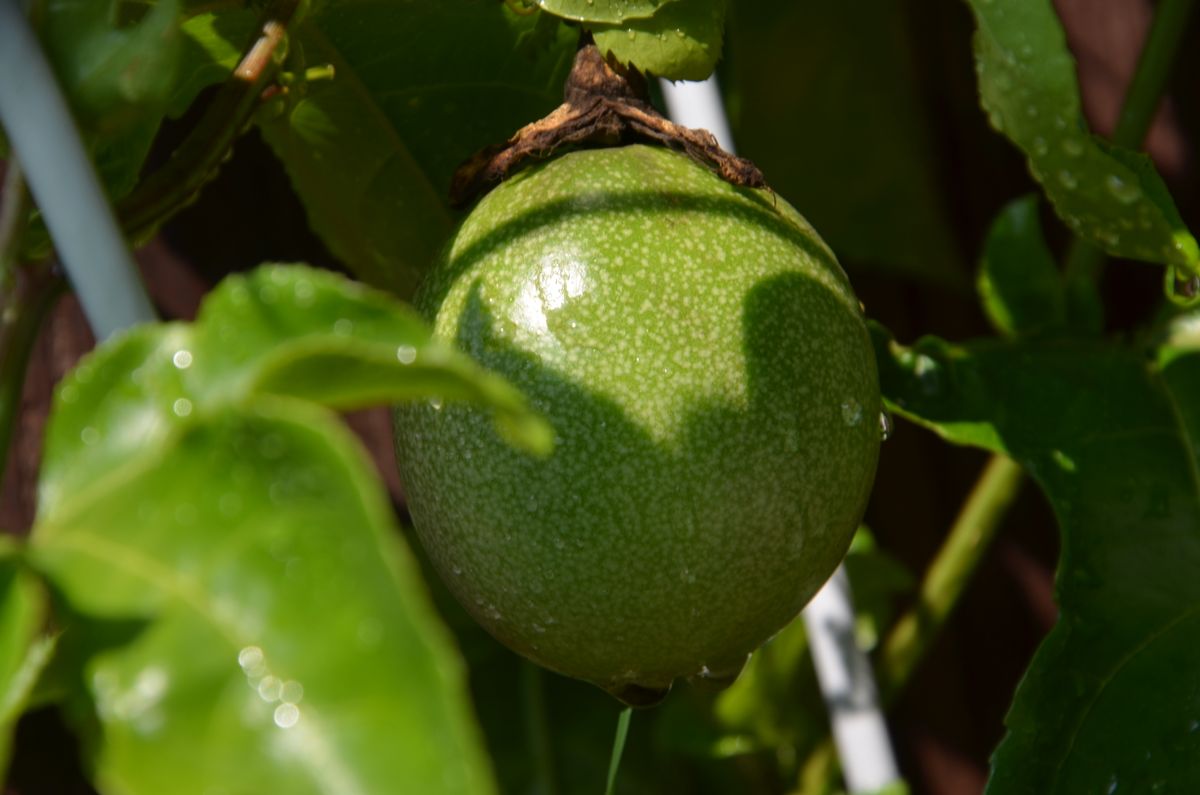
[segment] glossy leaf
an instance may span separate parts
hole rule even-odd
[[[432,343],[423,322],[392,298],[329,272],[275,265],[225,280],[205,301],[195,323],[139,327],[99,349],[60,384],[47,438],[32,556],[65,600],[79,679],[95,709],[100,731],[88,739],[100,790],[125,793],[288,792],[491,792],[491,775],[470,717],[459,663],[431,610],[418,572],[397,541],[390,504],[361,451],[337,420],[317,403],[336,408],[431,397],[477,401],[494,407],[510,435],[534,447],[547,442],[545,426],[526,412],[521,394],[461,355]],[[109,625],[129,628],[119,643],[100,631]]]
[[[731,98],[730,111],[739,152],[753,160],[763,171],[772,187],[807,216],[844,263],[868,266],[941,285],[967,288],[966,268],[952,233],[953,228],[938,181],[940,148],[927,119],[913,53],[921,40],[905,34],[910,27],[904,4],[881,0],[849,3],[763,0],[731,4],[727,48],[731,71],[721,77]]]
[[[565,19],[588,23],[620,23],[628,20],[649,18],[655,14],[661,7],[679,2],[688,2],[692,0],[536,0],[536,4],[545,11]]]
[[[1139,350],[1097,340],[1062,340],[1034,343],[985,341],[959,346],[928,338],[907,349],[875,330],[883,390],[894,410],[955,442],[1005,452],[1020,462],[1048,496],[1062,527],[1063,548],[1056,582],[1061,619],[1036,653],[1007,718],[1008,734],[994,757],[990,794],[1188,790],[1200,788],[1200,693],[1190,672],[1200,670],[1200,580],[1193,575],[1200,565],[1200,351],[1188,348],[1159,365]]]
[[[294,32],[292,41],[309,67],[332,65],[334,78],[295,86],[292,103],[276,117],[261,120],[264,136],[284,164],[316,230],[330,248],[360,278],[408,297],[454,225],[447,199],[452,173],[462,161],[483,147],[506,140],[517,128],[550,112],[561,100],[563,83],[574,51],[575,34],[560,24],[547,42],[537,36],[538,15],[518,16],[501,4],[457,0],[389,2],[382,0],[330,0],[314,10]]]
[[[721,54],[725,15],[725,0],[676,0],[662,5],[652,17],[641,19],[628,19],[621,23],[588,25],[600,50],[611,55],[622,64],[630,65],[641,71],[674,80],[703,80],[711,74]]]
[[[1005,335],[1026,334],[1065,326],[1067,319],[1066,294],[1057,264],[1045,242],[1038,213],[1038,197],[1025,196],[1008,204],[993,223],[986,240],[977,285],[985,312],[994,327]]]
[[[74,492],[34,528],[33,558],[60,591],[78,621],[140,621],[142,627],[125,644],[96,650],[81,672],[102,729],[93,744],[95,780],[101,792],[191,795],[211,792],[364,793],[395,791],[473,794],[495,791],[466,700],[464,673],[432,611],[413,562],[398,543],[389,503],[353,437],[327,412],[296,400],[264,398],[252,404],[214,406],[99,479],[104,487]]]
[[[545,450],[551,439],[546,425],[528,412],[521,393],[459,354],[431,342],[426,327],[413,312],[386,295],[331,273],[298,266],[265,266],[248,275],[230,277],[206,298],[194,325],[174,324],[138,328],[83,362],[60,386],[55,396],[56,419],[47,431],[45,460],[40,478],[39,511],[47,520],[78,494],[109,487],[108,478],[125,478],[123,468],[215,408],[267,395],[284,395],[341,409],[431,396],[476,402],[493,408],[502,433],[533,450]]]
[[[981,100],[993,126],[1021,148],[1029,160],[1031,173],[1042,185],[1060,217],[1073,230],[1113,255],[1175,266],[1200,272],[1200,248],[1182,221],[1159,176],[1145,156],[1115,149],[1089,134],[1082,116],[1074,61],[1067,48],[1062,27],[1049,0],[1027,0],[999,3],[988,0],[968,0],[978,23],[975,48]]]
[[[45,597],[40,584],[21,564],[12,548],[7,543],[0,553],[0,779],[4,776],[10,760],[13,729],[42,670],[50,658],[54,645],[52,637],[44,634]]]

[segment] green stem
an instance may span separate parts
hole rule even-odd
[[[275,0],[264,12],[258,35],[245,49],[237,67],[220,89],[201,119],[164,166],[141,182],[130,195],[118,203],[117,212],[123,228],[133,241],[140,242],[150,237],[162,223],[188,205],[204,185],[214,178],[221,164],[259,106],[263,90],[274,75],[274,55],[285,37],[286,29],[299,4],[299,0]]]
[[[14,273],[10,289],[6,289],[0,303],[0,483],[2,483],[8,461],[10,446],[20,412],[25,375],[32,350],[45,319],[66,287],[64,280],[50,271],[46,266],[18,270]]]
[[[834,782],[839,770],[838,758],[832,737],[826,733],[809,754],[800,771],[798,788],[794,795],[828,795],[835,790]]]
[[[1144,141],[1170,74],[1171,68],[1187,28],[1187,21],[1195,0],[1162,0],[1157,5],[1153,23],[1146,40],[1111,139],[1113,144],[1126,148],[1139,148]],[[1072,244],[1066,260],[1065,273],[1068,280],[1082,280],[1093,281],[1098,277],[1105,260],[1105,255],[1102,249],[1077,237]]]
[[[893,702],[942,629],[976,570],[1008,509],[1018,494],[1023,478],[1021,467],[1006,457],[995,455],[989,461],[963,506],[935,559],[928,568],[921,584],[916,605],[895,624],[881,647],[877,672],[881,697],[885,704]]]
[[[540,795],[557,795],[557,788],[555,779],[552,746],[550,739],[541,669],[526,661],[522,666],[522,688],[524,699],[527,730],[534,764],[534,791]]]
[[[13,157],[7,161],[4,184],[0,197],[0,290],[7,292],[12,288],[18,254],[28,222],[30,207],[29,193],[19,164]]]
[[[618,772],[631,718],[632,708],[627,706],[619,715],[609,767],[605,795],[614,795],[616,778]]]

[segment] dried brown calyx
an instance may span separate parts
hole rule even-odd
[[[564,103],[544,118],[524,127],[505,143],[488,147],[473,156],[460,167],[453,178],[450,197],[453,205],[464,206],[531,160],[547,158],[565,146],[609,146],[640,142],[652,142],[680,150],[733,184],[748,187],[766,187],[763,175],[751,162],[723,150],[712,134],[705,130],[685,128],[666,119],[650,105],[644,77],[639,73],[606,61],[595,45],[589,43],[579,49],[565,87]]]

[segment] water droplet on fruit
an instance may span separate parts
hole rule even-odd
[[[1058,179],[1061,185],[1067,189],[1072,190],[1078,187],[1078,180],[1070,171],[1063,169],[1058,172]]]
[[[397,348],[396,354],[397,360],[402,364],[412,364],[416,358],[416,351],[415,347],[408,345],[402,345]]]
[[[880,437],[882,441],[886,441],[891,437],[893,430],[893,420],[891,414],[884,408],[879,415]]]
[[[841,414],[844,421],[847,425],[853,427],[858,425],[862,418],[863,410],[861,404],[852,398],[841,404]]]
[[[193,407],[191,401],[185,398],[180,398],[175,400],[172,406],[172,410],[175,415],[181,418],[189,416],[192,412]]]
[[[80,433],[80,440],[86,445],[93,445],[99,441],[101,437],[100,432],[95,428],[91,426],[86,426]]]
[[[192,353],[186,349],[180,349],[175,352],[172,357],[172,362],[177,369],[186,369],[191,366],[193,359]]]

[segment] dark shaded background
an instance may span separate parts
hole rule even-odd
[[[947,628],[890,718],[904,772],[917,792],[948,795],[982,792],[989,753],[1002,737],[1004,713],[1032,651],[1057,618],[1052,585],[1059,538],[1049,507],[1032,486],[1027,486]],[[199,200],[137,255],[155,302],[165,319],[191,318],[201,295],[225,274],[267,261],[300,260],[336,268],[326,249],[307,230],[304,214],[279,166],[253,131],[237,144],[233,157]],[[912,2],[908,14],[923,46],[914,54],[924,108],[938,142],[938,176],[961,252],[977,252],[988,225],[1003,203],[1035,188],[1016,150],[989,129],[976,101],[970,47],[971,18],[963,2]],[[866,518],[884,547],[914,571],[921,571],[936,549],[985,459],[979,452],[952,448],[913,426],[901,424],[884,449],[875,491]],[[1078,65],[1086,112],[1095,132],[1110,133],[1153,11],[1150,0],[1056,0]],[[73,297],[62,300],[35,349],[24,393],[24,411],[0,497],[0,529],[23,535],[31,525],[41,434],[53,385],[94,343]],[[868,313],[907,341],[924,332],[959,339],[990,333],[974,301],[962,292],[919,284],[843,259]],[[1200,191],[1194,142],[1200,139],[1200,52],[1184,47],[1170,92],[1146,143],[1191,229],[1200,228]],[[67,736],[51,712],[41,711],[21,721],[9,791],[26,795],[87,793]],[[1107,268],[1104,284],[1110,330],[1119,333],[1142,320],[1161,297],[1161,271],[1150,266],[1121,264]],[[400,510],[403,498],[393,463],[387,412],[373,410],[349,418],[377,459]],[[165,130],[158,157],[169,151],[186,118]],[[1058,224],[1046,224],[1056,247],[1066,243]],[[1200,21],[1195,14],[1186,40],[1200,41]]]

